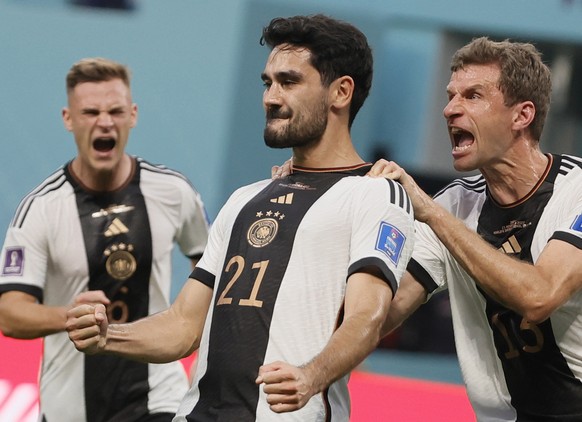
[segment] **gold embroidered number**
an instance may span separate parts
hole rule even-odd
[[[107,315],[109,323],[124,323],[128,321],[129,313],[128,305],[122,300],[117,300],[110,304],[107,308]]]
[[[270,261],[267,260],[254,263],[251,268],[254,269],[258,269],[258,273],[253,284],[249,298],[245,299],[240,299],[238,304],[241,306],[247,306],[262,307],[264,301],[257,300],[257,296],[267,268]],[[242,274],[245,264],[244,258],[240,256],[234,256],[227,265],[225,271],[229,272],[233,264],[237,264],[236,271],[221,294],[216,306],[221,305],[232,304],[232,297],[227,297],[228,293]]]
[[[226,267],[225,271],[228,272],[233,264],[237,264],[237,267],[235,273],[232,278],[228,283],[221,295],[216,305],[232,304],[232,298],[225,296],[240,276],[244,268],[245,262],[243,257],[239,256],[234,256],[229,262]]]
[[[506,359],[511,359],[519,356],[519,351],[515,347],[508,334],[507,329],[503,323],[500,319],[498,312],[492,316],[492,323],[496,326],[506,342],[509,350],[505,354]]]
[[[543,334],[536,324],[529,322],[522,318],[520,325],[520,331],[529,331],[533,333],[535,337],[535,344],[526,344],[522,337],[522,340],[525,345],[521,350],[528,353],[537,353],[543,348],[544,340]],[[500,313],[497,313],[492,316],[492,322],[502,335],[508,347],[508,350],[505,354],[506,359],[512,359],[519,356],[519,351],[515,346],[508,333],[507,327],[499,317]]]

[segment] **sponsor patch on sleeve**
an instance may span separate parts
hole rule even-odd
[[[375,249],[382,252],[387,255],[390,260],[397,266],[406,238],[404,235],[399,229],[388,223],[382,222],[379,228]]]
[[[8,276],[11,275],[22,275],[24,267],[24,249],[20,247],[5,248],[4,265],[3,263],[2,275]]]
[[[570,227],[573,230],[580,232],[582,232],[582,215],[578,215],[574,220],[574,221]]]

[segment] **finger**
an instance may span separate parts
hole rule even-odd
[[[272,179],[276,179],[281,177],[282,169],[281,167],[277,166],[272,166],[271,171],[271,177]]]
[[[283,404],[296,404],[299,402],[297,394],[268,394],[266,399],[267,401],[270,405]]]
[[[68,318],[75,318],[80,317],[87,314],[93,314],[94,312],[94,306],[89,304],[83,304],[76,306],[68,310],[66,314]]]
[[[91,340],[96,343],[100,332],[98,325],[90,325],[92,326],[78,327],[74,329],[68,330],[69,337],[72,341],[77,342],[90,342]]]
[[[107,320],[107,315],[105,306],[101,304],[99,304],[95,306],[94,314],[96,322],[100,324],[102,322]]]
[[[393,180],[399,180],[402,176],[402,172],[399,170],[393,170],[395,171],[390,171],[388,172],[384,171],[381,175],[382,177]]]
[[[106,305],[108,305],[112,302],[110,300],[102,290],[96,290],[95,292],[96,296],[93,301],[99,303]]]
[[[263,389],[264,392],[269,395],[276,395],[283,394],[287,396],[289,395],[293,395],[297,394],[297,383],[290,381],[280,381],[278,382],[273,382],[269,383],[265,382]]]
[[[79,305],[84,303],[91,304],[102,303],[106,305],[111,304],[109,299],[102,290],[91,290],[89,291],[83,292],[78,295],[77,296],[74,301],[75,305]]]
[[[279,370],[272,370],[263,372],[259,375],[261,378],[263,383],[266,385],[278,384],[290,381],[294,381],[296,379],[291,375],[283,371]]]
[[[263,365],[259,368],[258,375],[255,381],[257,383],[255,384],[260,384],[264,382],[264,378],[265,374],[275,369],[272,368],[272,364],[268,364],[270,365]]]
[[[300,406],[296,404],[282,403],[275,403],[277,404],[270,405],[270,408],[273,412],[278,413],[282,413],[294,411],[299,409],[301,407]]]
[[[86,314],[76,317],[71,317],[67,318],[65,325],[67,331],[80,330],[89,327],[98,327],[98,324],[93,313],[90,314]]]

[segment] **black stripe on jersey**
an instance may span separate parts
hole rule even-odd
[[[482,175],[478,175],[480,176],[464,177],[466,178],[456,179],[435,194],[434,197],[435,198],[441,195],[448,190],[454,187],[459,186],[469,191],[473,191],[477,193],[483,193],[486,189],[486,184],[485,180]]]
[[[190,259],[193,260],[198,260],[202,257],[202,253],[197,253],[199,254],[189,255],[186,257]]]
[[[43,301],[43,291],[40,287],[25,284],[17,283],[10,283],[6,284],[0,284],[0,295],[5,292],[12,291],[18,291],[29,294],[37,299],[41,304]]]
[[[353,171],[322,173],[297,171],[284,178],[273,181],[243,207],[234,222],[222,272],[217,276],[216,291],[209,338],[207,369],[198,384],[200,394],[199,399],[191,413],[187,417],[187,421],[255,421],[260,388],[255,382],[259,368],[264,362],[268,342],[271,322],[280,286],[285,274],[293,248],[301,246],[294,244],[298,227],[311,206],[335,184],[344,177],[366,173],[368,168]],[[268,244],[251,246],[249,238],[260,240],[251,234],[256,227],[259,236],[268,237],[267,225],[276,233]],[[289,192],[294,194],[292,204],[271,202],[272,198],[286,196]],[[263,223],[265,228],[261,233],[260,227]]]
[[[427,293],[431,293],[436,290],[438,286],[427,271],[418,262],[411,258],[407,266],[407,271],[426,289]]]
[[[410,199],[401,184],[390,179],[384,179],[389,183],[390,191],[389,197],[390,203],[394,204],[405,210],[409,215],[412,211],[412,207]]]
[[[512,405],[516,409],[518,421],[553,421],[570,422],[582,420],[582,382],[576,378],[570,369],[556,341],[552,326],[551,318],[539,324],[533,324],[527,321],[520,315],[497,302],[479,288],[486,301],[486,312],[492,332],[497,353],[502,365]],[[553,193],[555,178],[561,165],[559,159],[554,159],[551,163],[545,179],[538,186],[537,190],[524,200],[512,206],[498,206],[488,197],[484,203],[479,217],[477,230],[478,234],[495,248],[500,248],[511,243],[512,256],[522,261],[532,263],[531,244],[541,216]]]
[[[64,170],[74,190],[88,263],[89,279],[88,290],[103,290],[112,303],[107,308],[109,323],[134,321],[149,315],[149,285],[152,263],[152,242],[149,218],[144,198],[140,188],[140,168],[134,165],[133,177],[127,185],[118,190],[110,192],[87,192],[71,174],[68,167]],[[147,364],[109,355],[84,356],[84,381],[87,422],[126,421],[137,421],[148,413],[149,373]],[[113,207],[122,207],[123,212],[106,212]]]
[[[25,220],[29,210],[33,202],[37,197],[41,197],[62,187],[66,182],[66,178],[63,169],[61,168],[46,179],[44,182],[23,198],[19,205],[11,222],[11,227],[21,228]]]
[[[215,276],[209,272],[201,268],[197,267],[192,271],[192,272],[189,277],[190,278],[200,281],[203,284],[211,288],[212,289],[214,289],[215,280]]]
[[[567,232],[557,231],[550,237],[550,241],[551,239],[555,239],[563,241],[568,243],[578,248],[578,249],[582,249],[582,239],[579,237]]]
[[[560,155],[562,164],[569,163],[574,166],[582,168],[582,158],[574,156],[568,155]]]
[[[353,274],[359,272],[369,273],[376,275],[376,271],[371,271],[371,268],[378,269],[380,270],[384,280],[389,285],[395,295],[398,285],[398,284],[394,274],[386,264],[381,259],[373,257],[368,257],[355,262],[348,268],[347,278]]]
[[[553,155],[554,160],[560,160],[560,167],[559,172],[561,175],[565,175],[569,173],[573,169],[577,167],[582,169],[582,160],[577,157],[566,155]]]

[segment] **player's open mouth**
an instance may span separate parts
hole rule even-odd
[[[453,142],[453,152],[460,152],[464,151],[470,147],[474,143],[475,139],[473,134],[463,129],[455,127],[450,127],[449,132],[450,130],[450,135]]]
[[[94,149],[100,152],[106,152],[112,150],[115,146],[116,142],[114,138],[98,138],[93,141],[93,145]]]

